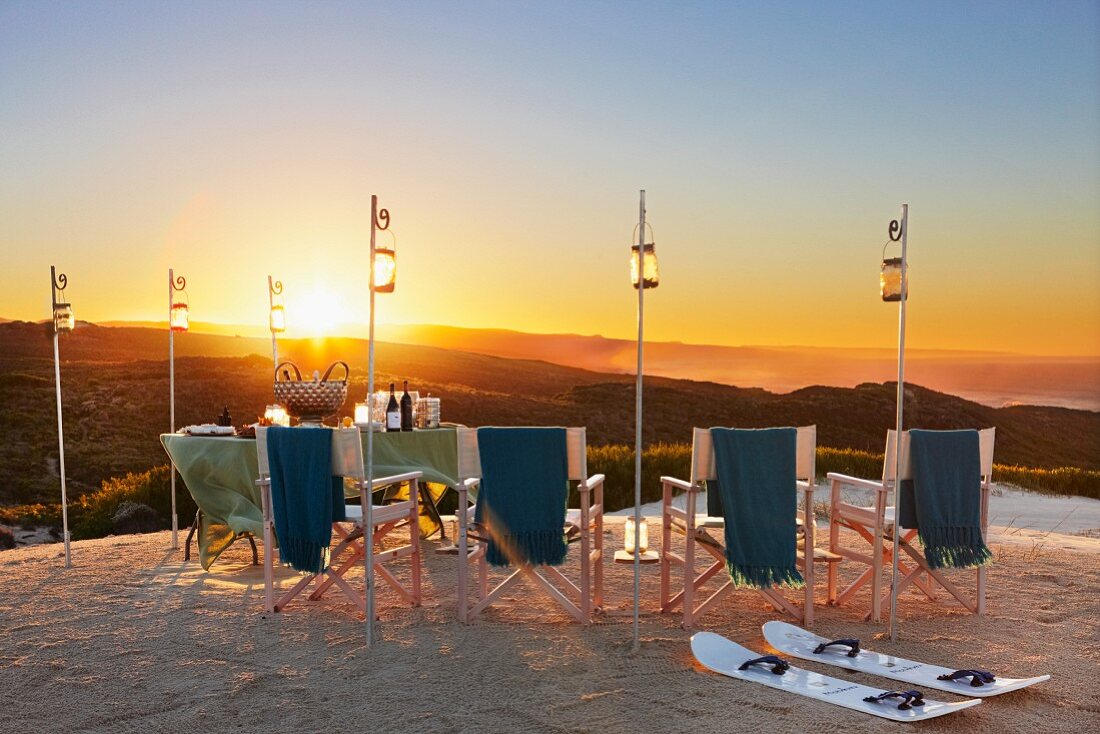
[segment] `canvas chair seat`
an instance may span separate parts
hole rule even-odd
[[[890,605],[889,583],[883,584],[883,569],[892,563],[895,510],[895,503],[887,504],[888,497],[893,491],[897,469],[895,431],[888,431],[882,481],[877,481],[830,473],[827,477],[831,485],[829,551],[844,560],[851,560],[869,567],[841,591],[836,564],[830,565],[828,579],[828,599],[830,604],[839,605],[846,603],[862,587],[871,585],[871,607],[865,617],[875,622],[881,622],[883,606]],[[929,600],[936,600],[936,586],[941,587],[972,613],[981,615],[985,612],[986,568],[980,565],[976,570],[977,581],[975,595],[971,597],[960,589],[939,569],[930,569],[917,542],[917,530],[901,526],[898,546],[899,592],[910,585]],[[981,472],[981,529],[984,537],[988,535],[988,501],[991,483],[995,429],[991,428],[978,431]],[[866,506],[840,501],[840,489],[847,486],[872,492],[874,504]],[[909,434],[905,431],[901,443],[901,480],[912,478],[912,468],[909,453]],[[839,532],[842,528],[851,530],[870,546],[869,553],[865,546],[854,548],[841,545]]]
[[[421,601],[421,555],[418,517],[417,484],[423,474],[416,472],[372,479],[372,491],[391,485],[406,482],[411,483],[409,499],[384,505],[371,505],[371,541],[376,550],[368,556],[366,547],[363,508],[373,492],[368,490],[360,435],[358,427],[333,430],[331,476],[351,478],[360,491],[360,505],[345,505],[346,520],[332,523],[333,538],[327,570],[318,574],[306,574],[275,600],[273,551],[274,528],[266,428],[259,427],[256,438],[260,478],[256,482],[261,492],[264,526],[264,610],[269,613],[280,612],[296,597],[313,584],[314,588],[308,598],[314,601],[321,599],[332,586],[336,585],[361,613],[366,614],[366,589],[357,592],[343,576],[359,564],[365,564],[364,573],[372,578],[376,572],[403,599],[412,606],[419,606]],[[408,527],[409,543],[381,551],[381,542],[387,535]],[[394,560],[410,558],[410,582],[402,583],[388,567]]]
[[[382,505],[372,505],[372,519],[375,524],[397,521],[408,519],[407,501]],[[345,506],[346,521],[362,526],[364,514],[362,505],[354,504],[349,504]]]
[[[691,479],[687,482],[671,477],[662,477],[662,545],[660,554],[661,612],[666,613],[682,608],[684,629],[691,629],[699,617],[715,608],[718,602],[735,587],[729,579],[701,603],[694,601],[707,582],[726,569],[724,538],[715,537],[709,530],[725,530],[725,518],[696,513],[696,507],[707,480],[717,479],[710,429],[694,428]],[[791,615],[807,627],[813,624],[814,563],[832,560],[814,547],[813,499],[815,472],[816,426],[797,428],[796,463],[796,490],[802,493],[804,504],[801,518],[796,518],[796,534],[790,541],[796,545],[796,559],[806,581],[802,606],[793,604],[775,588],[755,589],[774,609]],[[711,563],[700,573],[696,573],[696,547],[711,557]],[[672,566],[683,569],[683,582],[680,590],[672,594]],[[673,531],[683,535],[685,546],[682,556],[671,545]],[[673,503],[675,489],[686,492],[686,507],[682,510]],[[814,549],[811,562],[806,564],[805,551],[807,544]]]
[[[696,528],[724,529],[725,525],[725,518],[716,516],[702,515],[697,515],[696,522]],[[795,521],[797,529],[801,533],[804,527],[804,522],[802,516],[796,516]],[[804,485],[804,483],[799,484]]]
[[[587,476],[585,428],[565,428],[568,459],[567,479],[578,484],[580,508],[567,509],[563,529],[569,544],[580,543],[580,578],[575,582],[556,567],[524,563],[490,590],[485,529],[474,522],[475,509],[470,500],[470,491],[477,487],[482,475],[481,461],[477,441],[477,429],[458,427],[457,432],[460,482],[458,510],[458,619],[463,622],[469,622],[502,597],[503,593],[522,580],[529,581],[534,589],[553,600],[575,620],[583,624],[590,624],[592,613],[602,606],[603,575],[602,568],[603,534],[603,475]],[[477,571],[476,588],[470,583],[468,565],[475,561]]]

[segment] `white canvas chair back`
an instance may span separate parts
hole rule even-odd
[[[332,475],[365,480],[365,469],[361,439],[358,426],[346,429],[336,429],[332,431]],[[262,477],[270,477],[270,466],[266,435],[268,427],[256,427],[256,442],[259,472]]]
[[[522,578],[534,583],[535,588],[553,600],[578,622],[589,624],[594,605],[597,609],[602,602],[603,510],[603,476],[588,477],[586,460],[586,430],[582,427],[565,428],[566,436],[568,480],[579,482],[581,507],[579,511],[567,510],[566,520],[577,530],[580,547],[580,573],[579,584],[568,578],[556,567],[519,564],[510,575],[490,590],[486,552],[487,546],[479,539],[471,552],[468,542],[467,530],[474,517],[474,507],[467,505],[471,498],[466,492],[483,477],[478,444],[477,428],[457,427],[459,488],[458,579],[459,621],[466,622],[476,617]],[[477,560],[478,582],[471,607],[471,592],[467,578],[467,562],[472,559]]]
[[[366,480],[366,470],[362,442],[359,428],[354,426],[346,429],[338,429],[333,432],[332,463],[334,476],[341,476],[361,480]]]
[[[694,428],[691,474],[691,484],[696,485],[704,481],[717,479],[712,435],[710,428]],[[816,475],[815,465],[816,457],[816,426],[797,427],[796,450],[796,479],[807,481],[812,484]]]
[[[459,427],[457,431],[458,439],[458,470],[460,479],[480,479],[482,475],[476,428]],[[568,479],[574,481],[585,481],[588,477],[586,463],[586,429],[582,427],[570,427],[565,429],[568,458]]]
[[[274,598],[272,544],[273,509],[270,502],[270,460],[267,441],[267,427],[256,427],[256,445],[260,481],[264,483],[263,498],[264,525],[265,607],[266,611],[279,611],[314,580],[324,578],[309,597],[318,600],[330,585],[337,585],[365,614],[367,606],[365,595],[360,595],[342,578],[345,572],[365,556],[372,573],[377,571],[395,591],[414,606],[420,605],[420,552],[415,481],[408,500],[375,508],[372,525],[366,528],[364,543],[334,523],[333,528],[342,538],[333,551],[333,562],[326,576],[305,575],[276,602]],[[361,438],[358,427],[332,430],[331,476],[347,477],[362,481],[366,479]],[[410,536],[409,544],[374,555],[374,539],[385,535],[407,519]],[[406,556],[411,556],[412,578],[410,588],[405,588],[382,564]],[[419,480],[420,472],[411,472],[397,477],[387,477],[382,479]],[[349,554],[337,565],[336,558],[349,549]],[[359,495],[365,500],[368,496],[362,487]]]
[[[266,478],[270,476],[270,465],[267,447],[267,427],[258,426],[256,429],[256,443],[259,473],[261,477]]]
[[[995,432],[996,428],[979,429],[979,441],[981,474],[983,483],[989,483],[992,474]],[[894,481],[897,464],[895,458],[896,430],[888,430],[883,471],[883,485],[892,486]],[[912,464],[910,454],[910,436],[909,431],[903,431],[901,443],[901,458],[900,475],[902,480],[912,479]]]

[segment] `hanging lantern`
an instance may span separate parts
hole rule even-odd
[[[65,333],[72,332],[75,327],[75,320],[70,303],[61,300],[64,296],[64,292],[67,286],[67,277],[64,273],[57,275],[55,266],[51,266],[51,290],[52,314],[54,333]]]
[[[891,220],[888,229],[888,239],[883,248],[883,256],[880,277],[880,291],[883,302],[897,302],[908,299],[908,282],[907,265],[904,261],[904,257],[886,258],[886,250],[892,242],[902,241],[902,254],[905,254],[904,232],[905,218],[903,213],[903,221]]]
[[[378,293],[390,293],[394,291],[396,274],[396,256],[395,249],[391,247],[376,247],[374,258],[374,290]]]
[[[881,265],[880,284],[881,299],[886,302],[896,302],[908,297],[907,282],[907,278],[903,272],[902,258],[884,258]]]
[[[633,556],[636,552],[645,555],[648,550],[648,527],[646,518],[642,518],[636,528],[634,518],[627,516],[624,528],[624,549],[625,553]]]
[[[290,417],[284,407],[278,404],[273,404],[266,407],[262,422],[265,425],[270,425],[288,427],[290,424]]]
[[[186,301],[177,301],[172,303],[170,311],[170,329],[174,332],[186,332],[189,327],[189,322],[188,305]]]
[[[643,282],[644,288],[656,288],[659,283],[659,274],[658,263],[654,243],[648,243],[643,246],[644,250],[643,261]],[[631,274],[631,281],[635,288],[638,288],[639,279],[638,266],[639,245],[633,245],[630,264]]]
[[[58,333],[65,333],[72,332],[75,326],[75,319],[70,303],[55,303],[53,310],[54,330]]]
[[[285,310],[283,304],[274,304],[270,310],[269,324],[271,333],[282,333],[286,331]]]

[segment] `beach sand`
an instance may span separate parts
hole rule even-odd
[[[169,549],[170,534],[157,533],[74,543],[74,568],[65,569],[58,543],[0,552],[0,729],[29,732],[332,731],[411,732],[901,732],[906,726],[710,673],[694,664],[679,616],[656,614],[658,566],[644,566],[640,653],[631,653],[631,567],[606,563],[606,612],[589,628],[570,623],[541,596],[531,605],[499,608],[467,626],[455,621],[455,557],[431,553],[437,543],[425,544],[425,606],[414,610],[398,606],[393,593],[379,586],[380,641],[366,649],[363,623],[336,593],[320,602],[301,601],[276,616],[262,613],[262,571],[249,565],[248,544],[238,542],[208,574]],[[830,638],[855,636],[877,651],[960,667],[983,667],[1012,678],[1052,672],[1054,680],[909,729],[950,732],[1057,732],[1094,730],[1100,718],[1100,540],[1082,538],[1083,546],[1067,551],[1045,533],[1044,540],[1004,542],[993,536],[987,616],[979,618],[946,601],[928,602],[913,594],[902,595],[899,642],[891,644],[882,626],[861,621],[868,594],[842,609],[819,605],[815,631]],[[752,591],[737,591],[699,625],[765,653],[760,624],[779,617]],[[800,661],[797,665],[887,689],[905,685]],[[611,551],[621,542],[621,525],[609,521],[606,542]],[[928,693],[933,698],[955,700],[950,694]],[[823,573],[817,598],[825,599]]]

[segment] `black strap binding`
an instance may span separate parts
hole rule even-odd
[[[860,643],[858,639],[850,638],[844,638],[820,644],[813,650],[813,654],[820,654],[826,651],[829,646],[845,646],[850,648],[846,653],[848,657],[855,658],[860,652]]]
[[[924,706],[923,693],[917,690],[909,690],[907,691],[890,691],[874,696],[867,697],[863,699],[865,702],[874,703],[880,703],[889,699],[898,698],[904,699],[896,706],[900,710],[907,710],[915,706]]]
[[[771,672],[778,675],[783,675],[790,668],[790,664],[786,661],[774,655],[768,655],[749,660],[743,663],[739,666],[738,670],[743,671],[747,670],[750,666],[758,664],[768,665],[772,665]]]
[[[955,681],[960,679],[969,677],[971,687],[980,687],[986,684],[995,682],[996,678],[991,672],[982,670],[972,669],[961,669],[951,673],[938,676],[937,679],[943,681]]]

